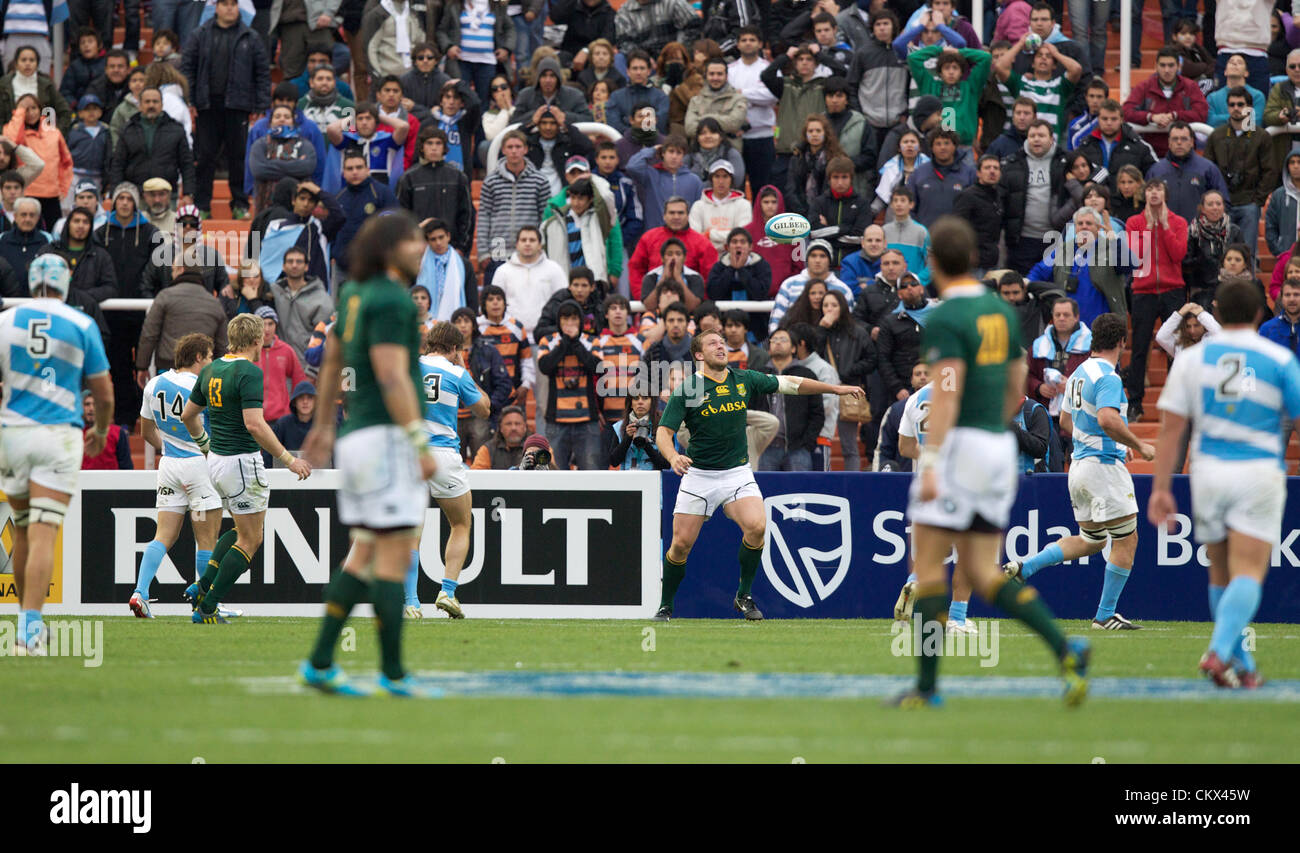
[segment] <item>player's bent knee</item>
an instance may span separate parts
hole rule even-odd
[[[28,524],[47,524],[57,528],[63,524],[68,508],[67,503],[52,498],[42,497],[31,499],[28,520]]]

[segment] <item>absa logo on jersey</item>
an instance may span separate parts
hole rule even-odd
[[[803,608],[810,608],[819,600],[827,600],[845,579],[851,560],[852,549],[850,504],[846,498],[812,493],[796,493],[765,498],[768,543],[763,552],[762,563],[765,575],[774,588],[791,603]],[[817,599],[809,589],[809,580]],[[829,572],[829,581],[823,578]],[[773,564],[780,561],[780,568]]]

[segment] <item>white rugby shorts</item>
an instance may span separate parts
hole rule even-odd
[[[206,459],[200,455],[189,457],[164,456],[159,460],[157,483],[156,508],[175,512],[220,510],[224,504],[213,483]]]
[[[1018,448],[1014,437],[1008,432],[997,434],[976,428],[954,427],[948,433],[935,464],[939,495],[934,500],[923,502],[919,499],[921,476],[915,476],[910,487],[908,514],[912,522],[960,532],[969,531],[978,517],[1002,530],[1006,526],[1018,489]]]
[[[46,426],[35,425],[31,426],[7,426],[0,430],[0,487],[6,495],[23,496],[30,493],[30,483],[68,494],[74,494],[84,454],[84,435],[81,429],[72,425],[60,425]]]
[[[337,439],[334,456],[343,481],[338,493],[339,520],[346,526],[381,532],[402,529],[418,529],[423,523],[430,490],[421,479],[416,453],[402,429],[394,425],[376,425],[357,430]]]
[[[1086,457],[1072,462],[1068,476],[1068,489],[1076,521],[1095,523],[1109,522],[1138,513],[1132,477],[1124,464],[1107,464],[1094,457]]]
[[[754,477],[752,469],[747,465],[723,470],[708,470],[691,467],[681,479],[673,513],[711,517],[716,510],[731,502],[747,497],[763,498]]]

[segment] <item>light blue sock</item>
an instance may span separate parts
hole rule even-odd
[[[955,623],[960,625],[966,623],[967,612],[969,601],[952,601],[949,608],[948,614],[950,623]]]
[[[1233,662],[1240,668],[1248,672],[1256,672],[1256,664],[1252,654],[1244,646],[1244,630],[1243,635],[1239,637],[1233,655]],[[1209,593],[1210,610],[1212,619],[1217,611],[1219,602],[1226,587],[1211,585],[1208,587]]]
[[[1094,619],[1099,622],[1103,622],[1114,615],[1119,598],[1129,577],[1131,570],[1119,567],[1108,561],[1105,567],[1104,582],[1100,602]]]
[[[1230,661],[1241,643],[1243,631],[1255,616],[1261,599],[1262,591],[1259,582],[1250,577],[1237,577],[1232,580],[1222,594],[1215,615],[1215,625],[1210,644],[1210,650],[1215,652],[1222,661]]]
[[[1058,542],[1054,543],[1022,562],[1021,577],[1026,580],[1042,569],[1062,563],[1064,559],[1063,552]]]
[[[211,558],[212,550],[196,550],[195,557],[196,576],[195,574],[196,581],[203,575],[207,567],[208,562]]]
[[[20,608],[17,614],[17,638],[25,644],[26,640],[27,611]]]
[[[1213,620],[1217,612],[1218,604],[1222,597],[1225,587],[1211,584],[1208,588],[1208,592],[1211,618]]]
[[[906,581],[908,583],[915,583],[917,580],[917,576],[914,571],[908,574]]]
[[[420,562],[418,550],[412,550],[408,572],[404,583],[405,597],[405,606],[420,606],[418,595],[418,584],[420,569]]]
[[[20,611],[20,624],[25,625],[25,633],[20,633],[24,638],[24,644],[28,643],[42,630],[43,624],[41,611],[33,609],[34,610]]]
[[[458,581],[446,578],[442,578],[442,591],[446,593],[449,597],[454,597],[458,585]]]
[[[167,548],[163,543],[153,539],[145,549],[141,563],[138,580],[135,590],[147,601],[152,582],[160,566],[162,559],[167,555]]]

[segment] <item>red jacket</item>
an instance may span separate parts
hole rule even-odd
[[[1206,123],[1208,117],[1208,104],[1198,85],[1190,79],[1181,75],[1177,79],[1171,97],[1166,98],[1160,84],[1158,75],[1153,74],[1133,89],[1124,103],[1122,113],[1124,121],[1137,125],[1150,125],[1150,115],[1161,113],[1173,113],[1177,121]],[[1167,150],[1167,133],[1153,133],[1142,136],[1153,148],[1157,158],[1163,157]]]
[[[264,374],[264,394],[263,407],[265,420],[269,423],[289,413],[289,394],[299,381],[309,381],[294,349],[276,335],[275,343],[262,351],[260,365]]]
[[[629,263],[629,283],[632,300],[640,300],[642,295],[642,280],[648,271],[660,265],[660,247],[670,238],[674,237],[682,241],[686,248],[685,266],[705,277],[718,261],[720,254],[707,237],[689,228],[679,232],[673,232],[666,225],[648,230],[640,237]]]
[[[1129,217],[1126,223],[1127,242],[1133,261],[1132,293],[1158,294],[1186,287],[1182,273],[1182,262],[1187,252],[1188,238],[1188,223],[1181,217],[1169,210],[1167,228],[1151,227],[1147,224],[1146,212]]]
[[[106,438],[104,448],[99,455],[92,457],[83,455],[82,470],[131,470],[133,466],[128,437],[119,425],[111,424]],[[89,435],[90,427],[83,427],[83,436]]]

